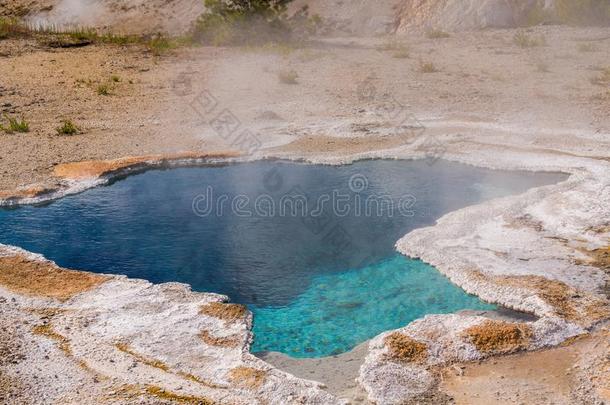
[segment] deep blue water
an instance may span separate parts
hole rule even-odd
[[[560,174],[492,171],[441,161],[429,166],[425,161],[373,160],[337,167],[277,162],[261,162],[223,166],[150,171],[41,206],[0,210],[0,243],[16,245],[44,255],[64,267],[127,275],[156,282],[177,281],[188,283],[196,290],[227,294],[232,301],[247,304],[254,312],[255,351],[279,351],[297,357],[316,357],[343,352],[385,330],[402,326],[428,313],[448,313],[463,309],[492,308],[451,284],[431,266],[396,254],[393,244],[410,230],[430,224],[447,212],[491,198],[518,193],[533,187],[558,182],[566,176]]]

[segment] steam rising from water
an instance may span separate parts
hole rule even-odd
[[[108,11],[105,5],[98,0],[61,0],[52,10],[39,13],[29,18],[29,22],[33,25],[39,27],[53,27],[88,26],[99,24],[102,19],[107,16]]]

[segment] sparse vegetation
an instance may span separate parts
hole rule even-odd
[[[428,62],[420,61],[419,66],[419,72],[422,73],[434,73],[439,71],[437,67],[432,62]]]
[[[146,45],[150,52],[155,56],[161,56],[165,54],[171,50],[176,48],[178,46],[176,42],[164,36],[160,35],[153,38],[148,41]]]
[[[0,124],[0,130],[1,130],[9,134],[15,133],[16,132],[21,133],[25,133],[29,132],[29,124],[23,117],[19,118],[10,117],[9,115],[5,114],[4,116],[9,125],[5,126]]]
[[[71,47],[84,46],[93,43],[100,43],[122,45],[141,43],[145,42],[142,37],[131,35],[120,35],[109,33],[99,33],[94,29],[86,27],[61,28],[52,25],[36,26],[28,24],[13,18],[4,18],[0,17],[0,39],[13,38],[33,38],[48,46],[55,47]]]
[[[71,120],[67,119],[62,121],[61,120],[62,125],[56,128],[56,132],[60,135],[73,135],[77,134],[81,132],[80,128],[74,124]]]
[[[401,44],[393,51],[392,56],[394,58],[409,58],[410,56],[409,49],[405,44]]]
[[[121,78],[117,75],[112,75],[111,77],[111,81],[117,83],[121,81]]]
[[[26,26],[22,24],[16,19],[12,18],[0,17],[0,40],[10,38],[19,37],[27,34],[29,30],[28,30]]]
[[[426,32],[426,37],[430,39],[441,39],[450,37],[450,34],[444,31],[437,29],[431,29]]]
[[[278,78],[281,84],[289,84],[293,85],[298,83],[297,81],[298,77],[299,77],[297,72],[291,69],[283,69],[278,72]]]
[[[592,78],[591,79],[591,83],[597,85],[603,86],[607,86],[610,85],[610,67],[607,67],[602,69],[600,73]]]
[[[15,24],[12,24],[11,20],[6,18],[0,18],[0,40],[8,38],[11,34],[11,30],[14,25]]]
[[[513,36],[513,41],[518,47],[523,48],[528,48],[546,45],[546,40],[544,36],[533,37],[522,30],[520,30]]]
[[[99,84],[96,89],[97,94],[100,95],[106,96],[110,95],[110,87],[108,84],[102,83],[104,84]]]
[[[96,35],[93,39],[93,41],[98,42],[109,44],[120,45],[120,46],[125,45],[137,43],[142,43],[142,38],[132,35],[120,35],[109,33],[104,33],[106,34]]]
[[[408,49],[407,45],[401,41],[395,38],[392,38],[381,45],[377,47],[377,50],[382,51],[400,51],[404,49]]]
[[[289,56],[291,54],[299,48],[299,44],[295,43],[283,42],[270,42],[262,44],[250,44],[244,45],[241,49],[246,52],[251,52],[258,53],[258,52],[273,53],[285,57]]]
[[[537,6],[532,9],[527,17],[527,23],[530,25],[536,25],[553,23],[557,23],[575,25],[606,25],[610,18],[610,3],[604,0],[554,0],[552,7],[545,8],[544,2],[539,2]]]
[[[329,53],[321,51],[313,51],[310,49],[303,49],[297,56],[298,61],[305,63],[310,62],[321,59],[330,55]]]
[[[290,37],[290,30],[287,17],[285,13],[287,5],[291,0],[205,0],[206,12],[198,18],[192,37],[199,42],[216,46],[223,45],[248,45],[272,42],[277,42]]]
[[[589,52],[593,52],[597,51],[597,49],[594,44],[588,43],[582,43],[584,44],[579,44],[578,49],[578,51],[582,53]]]
[[[596,24],[605,25],[610,19],[610,4],[608,1],[598,0],[555,0],[555,13],[559,22],[576,25],[587,24]]]

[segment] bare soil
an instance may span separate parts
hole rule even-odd
[[[214,48],[178,49],[160,57],[154,56],[143,46],[94,45],[71,49],[52,49],[33,40],[0,40],[0,108],[3,114],[25,118],[30,124],[30,133],[0,134],[0,191],[51,180],[55,165],[82,160],[104,160],[163,153],[231,150],[233,141],[221,136],[210,124],[222,111],[230,111],[244,129],[256,131],[264,147],[277,147],[295,141],[286,151],[349,153],[394,147],[401,142],[409,142],[413,131],[397,125],[395,113],[408,115],[408,125],[417,120],[433,133],[436,119],[455,123],[460,133],[443,140],[446,148],[500,141],[492,136],[473,139],[467,131],[506,125],[529,133],[521,135],[520,145],[583,156],[599,156],[599,144],[610,127],[610,99],[608,87],[591,82],[609,64],[610,36],[607,29],[591,28],[539,27],[530,35],[545,35],[547,46],[522,50],[512,42],[516,29],[453,34],[449,39],[433,39],[415,35],[398,39],[409,47],[410,58],[394,58],[391,51],[382,50],[389,38],[325,40],[303,48],[222,49]],[[73,136],[58,135],[56,129],[64,118],[73,120],[84,132]],[[286,67],[295,69],[299,76],[296,86],[280,83],[277,72]],[[420,73],[420,61],[433,62],[438,73]],[[216,109],[204,113],[199,102],[212,97]],[[109,96],[97,94],[99,85],[109,85]],[[591,44],[593,52],[578,51],[581,44]],[[511,136],[504,140],[505,147],[516,147]],[[575,140],[574,131],[592,134]],[[557,136],[547,132],[556,128]],[[537,133],[534,128],[547,128]]]
[[[565,346],[537,352],[533,352],[490,359],[479,363],[455,365],[445,370],[441,389],[454,398],[456,404],[480,404],[549,403],[562,404],[585,403],[580,395],[589,390],[595,390],[601,398],[610,401],[610,364],[607,357],[609,349],[608,330],[584,338]],[[589,372],[590,380],[582,377],[585,372]]]

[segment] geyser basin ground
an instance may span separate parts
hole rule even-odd
[[[322,166],[268,161],[212,167],[152,171],[118,181],[108,187],[95,189],[42,206],[0,211],[0,241],[40,253],[62,266],[147,279],[154,282],[178,281],[190,284],[196,290],[227,294],[232,301],[247,304],[254,313],[254,351],[278,351],[297,357],[317,357],[343,352],[385,330],[400,327],[425,314],[491,307],[457,288],[428,265],[395,254],[394,243],[410,230],[431,224],[445,213],[491,198],[522,192],[529,188],[558,182],[566,176],[553,173],[498,172],[445,162],[373,160],[346,166]]]

